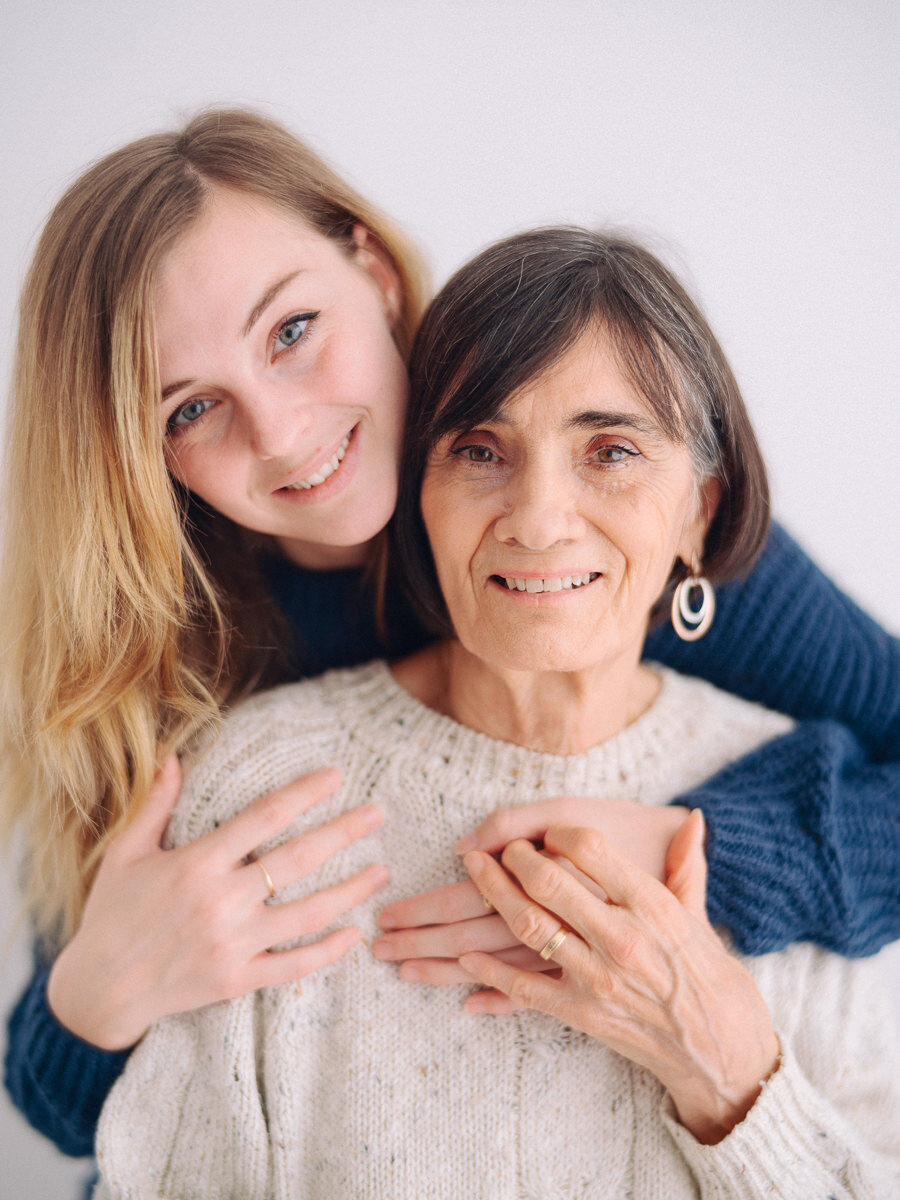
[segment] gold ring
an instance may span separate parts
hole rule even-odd
[[[565,940],[569,931],[563,927],[561,927],[549,940],[539,953],[542,960],[549,960],[552,956],[559,948]]]
[[[262,861],[255,858],[254,863],[258,866],[262,873],[265,880],[269,895],[269,899],[274,899],[276,894],[276,889],[270,874]]]
[[[496,911],[493,904],[486,896],[482,895],[481,900],[485,908],[488,912],[492,912]]]

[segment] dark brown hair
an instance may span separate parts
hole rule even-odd
[[[593,331],[608,338],[624,375],[650,405],[666,434],[688,448],[697,482],[713,477],[720,481],[722,497],[706,537],[703,571],[713,582],[747,573],[764,545],[769,520],[769,492],[764,464],[734,376],[707,322],[679,282],[653,254],[630,238],[570,227],[543,228],[515,236],[489,247],[456,273],[430,305],[417,334],[411,358],[411,396],[398,507],[392,532],[396,563],[412,600],[429,627],[439,634],[452,634],[420,511],[419,496],[429,453],[440,439],[493,419],[512,396],[555,364],[584,335]],[[671,587],[685,574],[684,564],[676,564],[669,585],[653,613],[657,616]]]

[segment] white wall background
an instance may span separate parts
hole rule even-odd
[[[0,378],[8,378],[17,291],[36,233],[61,190],[87,161],[140,134],[175,124],[201,105],[220,102],[249,104],[286,121],[425,244],[439,283],[474,250],[508,232],[542,222],[621,223],[647,235],[693,283],[737,371],[772,469],[776,513],[823,566],[894,633],[900,632],[900,448],[897,198],[900,193],[897,76],[900,11],[891,0],[682,0],[431,0],[255,0],[157,0],[152,4],[64,0],[50,7],[4,1],[0,9],[0,162]],[[17,1117],[4,1096],[0,1101],[0,1194],[35,1197],[71,1197],[84,1166],[63,1161]],[[19,940],[3,961],[2,1005],[7,1008],[26,974],[25,946]],[[0,904],[7,915],[14,905],[6,866]]]

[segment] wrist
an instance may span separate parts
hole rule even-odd
[[[91,972],[89,967],[79,964],[75,942],[70,942],[61,952],[54,963],[47,980],[46,995],[48,1008],[60,1026],[87,1044],[108,1052],[130,1049],[143,1035],[147,1028],[134,1021],[134,1013],[117,999],[114,987],[97,983],[97,974]],[[85,988],[85,980],[92,980],[94,987]]]
[[[669,1093],[677,1112],[679,1121],[698,1142],[704,1145],[713,1145],[723,1140],[750,1112],[765,1086],[781,1066],[782,1052],[778,1038],[773,1031],[772,1040],[762,1052],[755,1068],[751,1068],[740,1080],[716,1081],[708,1079],[702,1081],[692,1080],[680,1087],[669,1087]]]

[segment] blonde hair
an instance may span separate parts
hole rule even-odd
[[[182,131],[145,137],[107,156],[82,175],[57,204],[44,229],[24,286],[7,439],[5,544],[0,585],[4,599],[0,703],[0,812],[6,832],[22,828],[25,900],[39,935],[52,949],[73,935],[104,847],[148,792],[162,752],[178,748],[217,717],[221,703],[259,682],[261,650],[273,648],[263,588],[249,593],[234,577],[234,542],[246,535],[222,517],[197,508],[167,474],[158,420],[158,380],[151,296],[159,261],[202,213],[211,185],[251,193],[293,213],[352,253],[352,228],[361,221],[391,257],[402,284],[403,304],[393,335],[406,356],[425,300],[425,271],[413,246],[311,150],[275,122],[243,110],[212,110],[198,115]]]

